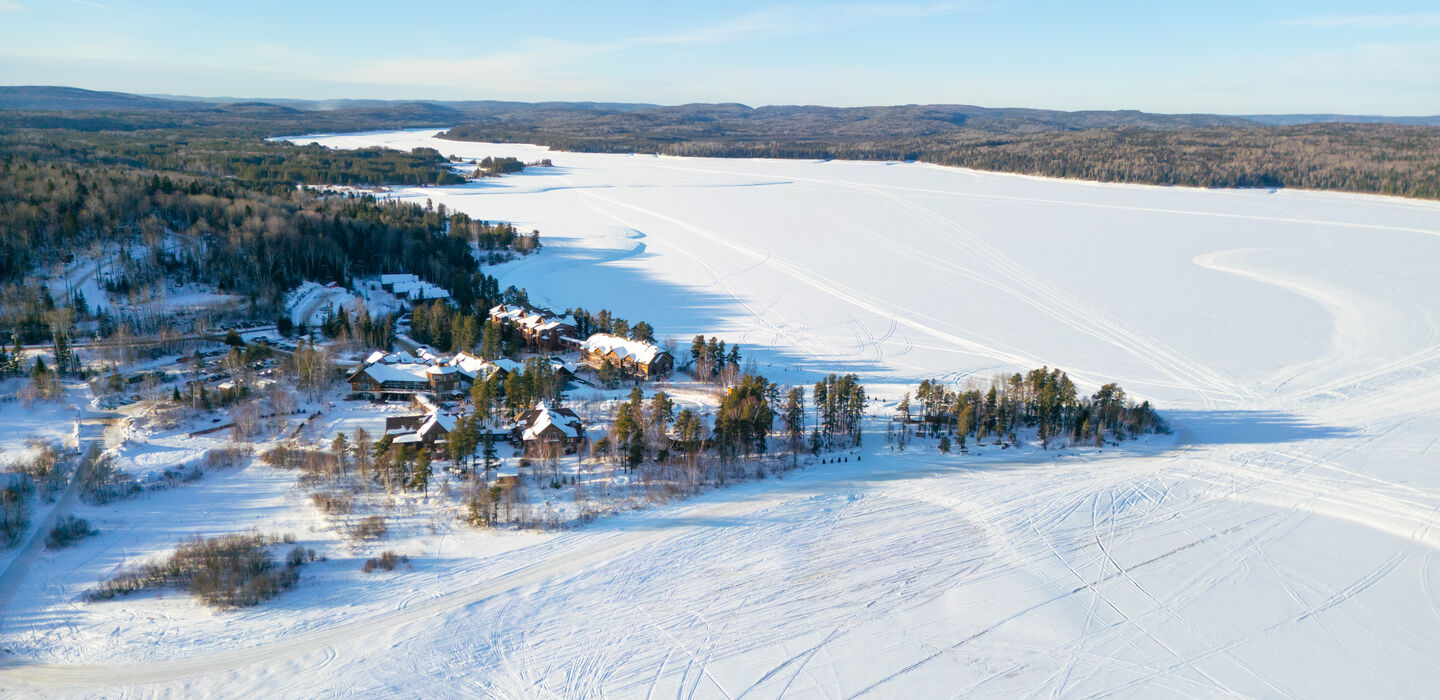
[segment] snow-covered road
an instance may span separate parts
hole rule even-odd
[[[1178,429],[1174,437],[1105,454],[942,456],[924,445],[895,455],[872,433],[861,461],[825,465],[496,551],[453,551],[369,599],[359,581],[339,614],[302,587],[282,604],[231,618],[197,620],[154,639],[138,616],[113,641],[90,631],[54,632],[53,614],[73,602],[38,594],[1,681],[44,693],[243,693],[263,687],[292,697],[398,691],[413,695],[674,697],[1089,695],[1425,696],[1440,674],[1440,275],[1440,204],[1313,192],[1215,191],[1066,182],[910,164],[700,159],[557,153],[529,146],[446,142],[417,131],[301,138],[337,147],[430,145],[449,155],[552,158],[557,166],[460,187],[401,190],[396,194],[543,231],[544,252],[499,268],[503,281],[554,307],[606,308],[681,341],[700,331],[740,343],[766,374],[797,383],[828,371],[854,371],[885,395],[928,376],[954,380],[1050,364],[1089,384],[1112,380],[1157,403]]]

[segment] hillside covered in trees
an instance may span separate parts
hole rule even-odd
[[[480,273],[476,252],[535,248],[537,237],[439,208],[377,200],[372,196],[335,196],[301,186],[338,184],[401,185],[461,182],[438,152],[428,149],[404,152],[376,148],[348,152],[270,141],[214,129],[80,132],[66,129],[20,129],[0,133],[0,325],[29,340],[45,337],[60,305],[72,311],[63,325],[88,316],[85,299],[53,299],[33,274],[44,266],[90,253],[106,257],[101,283],[109,292],[121,294],[157,285],[199,283],[245,298],[252,317],[275,314],[288,291],[306,279],[349,283],[354,277],[399,272],[411,273],[447,289],[461,306],[484,309],[502,297],[494,279]],[[125,319],[102,319],[103,329]]]
[[[32,129],[71,133],[163,132],[248,137],[398,128],[445,127],[445,139],[533,143],[563,150],[590,152],[638,152],[693,156],[887,160],[912,160],[986,170],[1099,181],[1209,187],[1287,187],[1440,198],[1440,117],[1389,117],[1319,114],[1256,115],[1158,114],[1131,110],[1073,111],[945,105],[911,105],[840,108],[806,105],[751,107],[739,104],[660,105],[575,102],[308,100],[232,101],[157,98],[54,87],[0,87],[0,134]],[[345,171],[316,154],[298,171],[277,170],[260,148],[244,145],[254,162],[214,168],[222,174],[251,179],[281,179]],[[428,184],[424,174],[397,169],[390,173],[397,184]],[[204,145],[185,144],[183,158],[203,158]],[[373,156],[375,173],[389,165]]]
[[[597,152],[643,152],[682,156],[881,160],[909,160],[994,171],[1109,182],[1210,187],[1287,187],[1440,198],[1440,127],[1397,123],[1308,123],[1271,126],[1245,118],[1151,115],[1118,112],[1070,113],[1063,119],[1040,114],[975,117],[938,108],[861,108],[815,112],[823,108],[764,108],[756,111],[742,106],[717,105],[612,114],[573,113],[568,119],[531,124],[511,121],[488,121],[451,128],[442,136],[456,140],[534,143],[562,150]]]

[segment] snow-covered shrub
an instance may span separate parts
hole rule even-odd
[[[6,548],[16,545],[30,524],[30,502],[34,494],[34,485],[30,478],[20,474],[0,475],[6,481],[0,481],[0,547]]]
[[[409,560],[408,556],[400,555],[392,551],[387,550],[378,557],[367,559],[361,569],[366,573],[371,573],[378,569],[385,571],[392,571],[402,564],[408,564]]]
[[[327,515],[350,514],[352,502],[349,496],[340,492],[317,492],[312,494],[312,499],[318,509]]]
[[[235,446],[208,450],[200,465],[207,471],[215,471],[229,469],[245,464],[253,453],[252,449],[246,446]]]
[[[93,448],[85,457],[79,469],[79,478],[81,478],[81,497],[86,501],[93,504],[103,504],[131,497],[141,492],[142,488],[131,476],[115,467],[110,456],[100,454],[97,448]]]
[[[96,533],[87,520],[76,517],[72,515],[67,515],[51,530],[46,539],[46,548],[51,549],[61,549]]]
[[[386,535],[388,529],[383,517],[378,515],[373,515],[363,518],[351,528],[350,533],[351,537],[356,540],[381,539]]]
[[[170,556],[123,570],[87,593],[85,597],[92,601],[105,600],[143,590],[172,586],[184,589],[204,604],[211,607],[228,608],[255,605],[279,594],[297,581],[300,567],[306,562],[316,560],[314,552],[298,546],[291,549],[283,564],[277,562],[267,547],[279,543],[279,538],[253,534],[232,534],[209,538],[196,537],[180,544]]]

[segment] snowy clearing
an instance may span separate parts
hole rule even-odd
[[[195,486],[89,511],[103,532],[75,549],[43,555],[4,622],[3,685],[48,695],[241,694],[276,688],[293,697],[346,694],[607,697],[1098,695],[1422,696],[1440,680],[1440,308],[1440,204],[1400,199],[1291,191],[1226,191],[1088,184],[912,164],[704,159],[550,152],[534,146],[437,141],[429,130],[295,138],[336,147],[435,147],[446,155],[551,158],[556,165],[457,187],[397,188],[391,194],[544,231],[544,251],[490,270],[545,305],[608,308],[682,342],[701,331],[740,345],[777,382],[812,381],[820,372],[856,371],[875,393],[892,399],[924,377],[956,380],[1047,365],[1062,367],[1087,391],[1108,380],[1157,403],[1177,434],[1104,453],[941,455],[926,440],[893,454],[873,428],[860,460],[819,466],[555,535],[492,535],[440,522],[405,533],[414,571],[378,577],[359,573],[354,558],[307,566],[296,589],[257,609],[213,614],[181,596],[82,605],[77,593],[137,549],[159,552],[187,534],[257,528],[295,532],[306,546],[340,546],[280,473],[252,465]]]

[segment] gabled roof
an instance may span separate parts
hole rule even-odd
[[[418,394],[413,397],[413,399],[421,408],[425,410],[427,415],[438,412],[439,408],[426,394]]]
[[[457,369],[472,379],[482,376],[487,377],[498,369],[508,372],[524,371],[524,364],[515,361],[503,358],[492,361],[484,359],[462,352],[449,360],[446,365]]]
[[[421,357],[416,356],[404,351],[388,354],[383,351],[377,350],[367,357],[364,363],[365,365],[380,364],[418,363],[423,361]]]
[[[424,436],[440,428],[446,435],[455,429],[457,418],[453,415],[441,413],[434,413],[417,429],[416,434]]]
[[[352,376],[352,381],[362,373],[366,374],[377,383],[382,384],[397,382],[429,382],[426,375],[429,365],[408,363],[398,363],[394,364],[376,364],[365,367]]]
[[[513,307],[502,304],[491,308],[488,315],[493,319],[499,321],[506,321],[531,331],[540,332],[563,328],[569,328],[569,325],[560,320],[549,318],[541,314],[528,311],[520,307]]]
[[[500,358],[490,362],[491,364],[498,368],[511,373],[524,371],[525,367],[523,363],[505,358]]]
[[[573,412],[567,409],[550,409],[543,400],[533,410],[526,413],[522,418],[530,418],[528,427],[522,432],[522,438],[526,440],[535,440],[548,428],[553,426],[568,438],[579,438],[583,433],[583,424]]]
[[[621,359],[632,359],[642,364],[648,364],[664,352],[654,344],[632,340],[609,334],[598,333],[591,336],[582,344],[581,349],[588,353],[598,352],[604,354],[613,353]]]
[[[463,373],[472,378],[485,372],[488,362],[481,358],[469,354],[465,352],[460,352],[451,359],[447,364],[458,369]]]

